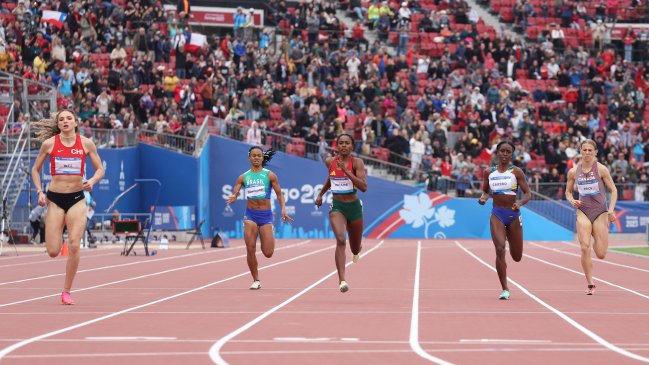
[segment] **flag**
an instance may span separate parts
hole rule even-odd
[[[59,28],[62,28],[67,18],[67,14],[55,11],[48,10],[44,10],[41,18],[41,22],[44,23],[49,23]]]
[[[185,44],[185,51],[191,53],[195,53],[199,52],[201,48],[208,45],[206,36],[202,34],[198,33],[189,33],[187,41]]]

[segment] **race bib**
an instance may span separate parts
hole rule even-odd
[[[66,175],[64,174],[75,175],[81,175],[81,171],[82,159],[75,157],[55,157],[55,170],[57,174]]]
[[[246,195],[246,197],[250,199],[250,198],[254,199],[255,198],[261,198],[265,197],[266,193],[265,188],[262,184],[258,186],[252,186],[248,187],[245,189]]]
[[[585,180],[587,181],[583,181],[577,182],[577,187],[578,191],[581,196],[589,196],[596,195],[600,193],[598,181],[596,180]]]
[[[332,193],[336,193],[341,194],[346,193],[350,193],[354,192],[354,186],[352,181],[348,178],[342,178],[330,177],[331,189]]]

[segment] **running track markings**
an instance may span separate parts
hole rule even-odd
[[[576,254],[571,252],[568,252],[560,249],[548,247],[532,241],[527,241],[533,246],[559,253],[576,257],[580,257],[580,254]],[[638,267],[621,264],[615,262],[600,260],[599,262],[610,265],[621,267],[638,271],[645,272],[649,273],[649,270],[640,268]],[[614,251],[610,251],[616,253],[629,255],[622,252]],[[580,249],[580,245],[569,244]],[[637,257],[645,257],[643,256],[631,255]],[[568,243],[565,240],[564,243]]]
[[[509,277],[507,280],[518,288],[532,299],[557,315],[571,325],[606,348],[619,354],[642,362],[649,363],[649,358],[644,357],[628,351],[617,346],[607,341],[571,318],[557,309],[548,304],[533,294],[524,287]],[[459,241],[454,241],[457,246],[469,255],[488,268],[496,273],[496,269],[463,246]]]
[[[220,351],[223,346],[229,341],[252,327],[280,309],[303,295],[337,273],[338,271],[334,270],[309,286],[276,306],[265,312],[243,326],[231,332],[214,343],[209,350],[209,355],[214,364],[223,365],[229,364],[221,357]],[[381,240],[378,244],[366,252],[361,254],[361,258],[376,250],[383,245],[384,240]],[[345,266],[346,267],[350,266],[353,262],[349,261]]]
[[[414,282],[411,316],[411,322],[409,340],[410,347],[416,354],[425,359],[440,365],[453,365],[451,363],[431,355],[422,348],[419,342],[419,300],[420,282],[421,260],[421,241],[418,241]]]
[[[26,262],[20,263],[10,264],[4,265],[0,265],[0,269],[10,267],[23,266],[35,264],[49,263],[56,262],[56,261],[51,258],[43,260]],[[84,259],[107,256],[116,254],[114,253],[116,252],[107,252],[103,253],[94,255],[84,255]],[[47,255],[45,251],[29,256],[40,256]]]
[[[246,257],[246,254],[237,256],[190,265],[147,274],[135,277],[104,283],[89,287],[72,290],[73,293],[89,290],[126,282],[173,272],[197,267],[224,262]],[[54,294],[26,299],[8,303],[0,304],[0,308],[48,298],[60,296],[59,292]],[[277,249],[278,251],[302,245],[309,242],[311,240],[308,240]]]
[[[10,353],[25,346],[50,337],[64,333],[109,319],[115,317],[147,307],[164,302],[189,294],[211,287],[215,285],[246,276],[251,273],[247,269],[245,272],[238,274],[179,293],[159,299],[140,305],[121,310],[110,314],[53,331],[21,341],[5,348],[0,351],[0,361]],[[317,250],[259,268],[260,271],[284,264],[317,254],[330,249],[330,247],[326,247]]]
[[[613,283],[595,276],[593,276],[593,279],[617,288],[623,290],[641,297],[649,300],[649,296],[628,288]],[[552,263],[548,261],[532,256],[528,254],[524,254],[524,256],[536,261],[558,268],[583,276],[583,273],[557,264]],[[601,262],[606,262],[605,260]]]
[[[205,254],[205,252],[197,252],[195,253],[185,254],[178,256],[173,256],[161,258],[131,262],[122,264],[118,264],[105,266],[88,269],[80,270],[76,274],[81,273],[90,272],[122,267],[131,266],[148,263],[155,262],[170,260],[198,255]],[[5,282],[0,282],[0,286],[25,282],[43,279],[65,275],[65,273],[57,273],[59,274],[54,274],[11,281]],[[54,258],[46,261],[54,262]],[[239,246],[235,248],[246,247],[244,246]],[[113,253],[114,256],[117,253]],[[218,252],[216,251],[210,251],[213,252]]]

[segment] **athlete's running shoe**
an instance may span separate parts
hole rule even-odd
[[[343,293],[348,291],[349,289],[349,287],[346,281],[341,281],[339,286],[340,292],[342,292]]]
[[[594,285],[588,285],[586,292],[586,295],[594,295],[594,294],[596,290],[596,286]]]
[[[358,262],[359,258],[360,260],[360,255],[358,254],[354,254],[352,257],[352,262],[354,263]]]
[[[506,300],[510,299],[510,292],[507,290],[503,290],[499,297],[500,300]]]
[[[69,292],[62,292],[61,297],[61,301],[63,305],[74,305],[75,303],[71,296]]]
[[[254,280],[249,289],[252,290],[256,290],[261,289],[261,284],[259,280]]]

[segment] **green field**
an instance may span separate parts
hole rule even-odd
[[[649,246],[642,246],[638,247],[631,247],[611,248],[611,250],[613,250],[627,253],[645,256],[649,256]]]

